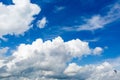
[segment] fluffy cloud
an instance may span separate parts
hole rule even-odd
[[[37,22],[37,26],[40,28],[44,28],[46,25],[47,21],[46,17],[43,17],[42,19]]]
[[[93,54],[98,55],[102,53],[103,51],[104,50],[100,47],[96,47],[93,51]]]
[[[2,35],[12,34],[19,35],[17,34],[22,34],[30,28],[30,23],[31,25],[32,20],[34,20],[34,17],[33,16],[38,14],[40,11],[39,5],[38,7],[36,4],[33,4],[29,1],[31,0],[13,0],[13,2],[14,4],[9,5],[5,5],[2,3],[0,3],[0,27],[1,25],[0,30],[0,37],[4,36]]]
[[[80,66],[75,63],[68,64],[70,65],[65,69],[64,74],[65,74],[74,79],[79,80],[118,80],[120,75],[120,74],[119,70],[116,74],[114,71],[113,65],[111,65],[111,64],[107,62],[103,62],[102,64],[96,65],[90,65]]]
[[[106,60],[106,62],[101,63],[97,64],[93,64],[81,66],[76,63],[68,63],[75,57],[81,58],[82,57],[85,55],[91,55],[99,54],[101,53],[103,49],[99,47],[94,48],[96,49],[91,49],[88,44],[87,42],[84,42],[78,39],[76,39],[65,42],[64,41],[61,37],[58,37],[54,39],[50,41],[51,40],[48,40],[44,42],[43,41],[42,39],[38,39],[31,44],[20,44],[15,52],[9,57],[4,58],[0,60],[0,79],[3,80],[45,80],[62,80],[60,79],[67,80],[71,80],[69,79],[76,80],[118,80],[120,75],[119,67],[120,63],[119,65],[120,58],[116,59]],[[116,70],[117,72],[113,71]]]
[[[50,40],[43,42],[43,40],[42,39],[38,39],[31,44],[21,44],[13,54],[9,57],[7,59],[3,59],[0,63],[0,76],[1,80],[5,80],[4,78],[11,80],[18,78],[20,80],[27,79],[28,77],[28,80],[46,80],[53,79],[51,80],[58,79],[68,79],[69,77],[65,74],[64,73],[66,68],[69,67],[67,64],[68,63],[75,57],[81,58],[81,57],[85,55],[89,55],[93,54],[92,51],[94,49],[90,49],[90,48],[87,42],[84,42],[78,39],[76,39],[65,42],[63,40],[61,37],[57,37],[51,41]],[[75,65],[71,66],[76,68],[76,70],[75,72],[79,70],[79,67],[75,67],[78,65]],[[75,70],[70,70],[73,71]]]

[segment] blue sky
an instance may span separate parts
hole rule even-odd
[[[60,63],[64,63],[65,67],[60,68],[60,71],[53,70],[53,72],[57,73],[59,75],[53,75],[52,73],[52,76],[48,74],[46,75],[40,74],[42,75],[38,76],[37,73],[35,77],[30,77],[31,74],[30,74],[20,77],[20,80],[25,78],[26,79],[28,78],[29,80],[33,79],[37,76],[38,78],[38,79],[42,80],[42,77],[45,77],[45,79],[62,79],[62,78],[66,80],[72,78],[70,79],[85,80],[95,80],[89,76],[88,77],[84,77],[82,72],[76,71],[74,71],[78,74],[73,75],[71,70],[69,70],[70,68],[75,67],[76,67],[81,70],[82,69],[78,67],[86,68],[86,65],[90,66],[91,69],[91,65],[98,67],[101,65],[105,68],[107,67],[103,65],[109,65],[107,64],[113,65],[114,62],[117,61],[119,62],[120,52],[120,36],[119,38],[120,32],[120,1],[118,0],[22,0],[21,2],[18,0],[0,0],[0,52],[1,56],[0,54],[1,59],[0,60],[0,69],[2,69],[5,65],[9,69],[8,65],[11,63],[15,63],[16,65],[12,65],[13,66],[17,66],[17,65],[22,63],[21,58],[24,62],[24,59],[28,65],[29,62],[26,60],[32,60],[32,58],[31,57],[26,59],[26,56],[25,58],[27,52],[29,52],[27,45],[29,45],[34,49],[32,54],[36,55],[36,52],[40,53],[39,56],[40,60],[42,60],[41,55],[40,55],[42,52],[46,54],[50,53],[55,56],[50,56],[50,60],[46,63],[51,63],[51,58],[55,60],[57,55],[60,60],[66,56],[68,52],[70,53],[68,60],[62,62]],[[34,48],[33,43],[38,41],[38,43],[40,38],[43,42],[41,45],[37,46],[39,48]],[[12,70],[8,71],[4,71],[6,72],[0,71],[0,73],[5,73],[5,74],[9,73],[10,76],[15,74],[14,73],[14,69],[9,68]],[[117,70],[120,65],[120,64],[116,62],[116,65],[112,66],[108,71],[113,70],[117,67]],[[56,52],[54,48],[54,44],[58,44],[57,48],[60,53]],[[44,48],[45,46],[46,51],[48,50],[48,52],[41,51],[42,47],[40,47],[42,44]],[[67,51],[66,49],[72,49],[67,52],[62,51],[63,46],[65,49]],[[61,39],[63,40],[64,45],[60,45],[62,46],[62,48],[58,45],[62,42]],[[21,56],[21,52],[23,54],[25,55],[22,55],[25,59],[20,57],[20,60],[17,56]],[[34,70],[29,70],[29,67],[25,67],[28,68],[28,72],[34,72]],[[40,69],[42,72],[41,67],[41,66],[37,66],[37,69]],[[110,75],[108,79],[107,77],[106,79],[113,80]],[[101,76],[98,75],[98,80],[102,80],[104,80],[99,78]],[[62,55],[62,58],[60,57],[62,53],[65,53],[66,55]],[[81,79],[77,77],[81,74]],[[23,48],[22,49],[21,45],[24,44]],[[56,65],[60,62],[55,62]],[[61,73],[64,68],[63,74]],[[12,78],[10,77],[6,76],[10,79]],[[11,58],[11,57],[16,57],[12,59]],[[36,71],[36,66],[35,68],[33,67]],[[0,77],[2,79],[2,74]],[[103,73],[99,73],[97,74],[102,74]],[[54,54],[54,53],[58,53],[58,54]],[[3,61],[7,61],[6,63]],[[57,66],[55,67],[59,67],[61,66]],[[95,74],[95,72],[91,73]],[[80,40],[81,42],[77,41]],[[49,46],[50,48],[46,47]],[[27,54],[27,55],[32,56],[28,54]],[[103,75],[102,77],[105,78]],[[48,41],[51,40],[51,42]],[[46,55],[45,58],[47,58]],[[107,72],[106,75],[108,75]],[[25,70],[24,68],[23,71]],[[120,75],[119,73],[118,76]]]

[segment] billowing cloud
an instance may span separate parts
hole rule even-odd
[[[1,60],[0,64],[0,76],[1,80],[5,78],[10,80],[15,79],[17,78],[18,80],[25,79],[25,78],[29,80],[45,80],[53,79],[51,80],[58,79],[65,79],[69,78],[66,73],[67,71],[64,71],[70,66],[66,65],[75,57],[81,58],[82,57],[86,55],[90,55],[92,54],[94,55],[92,51],[94,50],[90,48],[87,42],[84,42],[79,39],[76,39],[65,42],[64,41],[61,37],[57,37],[51,41],[50,40],[43,42],[43,40],[42,39],[38,39],[31,44],[21,44],[13,54],[9,57]],[[76,72],[79,68],[78,66],[77,68],[75,64],[76,70]],[[73,71],[72,69],[71,71]],[[65,74],[63,73],[65,72]]]
[[[37,26],[40,28],[44,28],[46,25],[47,21],[46,17],[43,17],[42,19],[37,22]]]
[[[22,34],[29,29],[30,29],[30,26],[33,19],[34,21],[34,17],[33,16],[38,14],[39,13],[41,9],[37,5],[30,2],[30,0],[13,0],[13,3],[15,4],[7,5],[6,5],[2,3],[0,3],[0,37],[4,36],[2,35],[12,34],[19,35],[17,34]]]
[[[111,64],[107,62],[103,62],[102,64],[96,65],[98,64],[94,65],[90,65],[80,66],[75,63],[68,64],[70,65],[65,69],[64,74],[68,75],[70,78],[78,80],[119,80],[120,72],[120,71],[115,72],[114,69],[114,65],[111,65]]]

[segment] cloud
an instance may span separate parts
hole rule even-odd
[[[90,42],[95,42],[99,41],[99,38],[94,38],[92,39],[85,40],[83,41]]]
[[[42,2],[47,3],[55,3],[59,1],[61,0],[59,0],[55,1],[57,0],[41,0]]]
[[[0,60],[2,60],[5,56],[6,52],[7,53],[9,49],[9,47],[3,47],[5,48],[0,48]]]
[[[65,69],[64,74],[65,74],[72,78],[72,79],[81,80],[119,80],[119,78],[120,72],[118,71],[117,75],[114,71],[114,67],[113,69],[114,66],[107,62],[102,62],[104,63],[91,65],[80,66],[75,63],[68,64],[70,65]]]
[[[58,11],[60,11],[66,8],[62,6],[59,7],[56,7],[57,12]]]
[[[96,55],[100,55],[103,51],[104,50],[100,47],[96,47],[93,51],[93,54]]]
[[[7,47],[3,48],[0,48],[0,55],[6,53],[7,52],[9,48]]]
[[[53,12],[56,13],[65,9],[67,7],[61,6],[55,6],[55,8]]]
[[[90,19],[87,20],[86,24],[80,25],[79,28],[77,28],[78,31],[83,30],[95,30],[101,28],[103,28],[105,24],[107,24],[104,20],[102,16],[98,15],[94,16]]]
[[[6,5],[2,3],[0,3],[0,27],[1,25],[0,30],[0,37],[1,37],[8,34],[12,35],[13,34],[17,35],[22,34],[29,29],[30,29],[31,22],[35,19],[34,18],[33,16],[38,14],[40,11],[41,10],[40,7],[35,4],[31,3],[30,0],[19,0],[21,1],[17,0],[13,0],[13,3],[15,4],[7,5]]]
[[[118,57],[114,59],[107,59],[106,61],[114,65],[115,67],[114,68],[118,70],[120,70],[120,66],[119,68],[120,65],[119,60],[120,62],[120,57]]]
[[[40,28],[44,28],[46,25],[47,21],[46,17],[43,17],[42,19],[37,22],[37,26]]]
[[[81,25],[77,25],[73,27],[64,27],[63,30],[70,31],[75,31],[90,30],[91,31],[103,28],[108,24],[109,24],[119,19],[120,19],[120,15],[119,17],[120,13],[120,3],[119,2],[117,3],[113,4],[115,5],[110,5],[104,8],[108,8],[110,10],[106,13],[107,14],[103,16],[99,14],[92,16],[90,17],[92,18],[86,19],[88,18],[84,18],[85,23]]]
[[[67,63],[68,63],[75,57],[81,58],[82,57],[86,55],[91,55],[91,54],[95,55],[92,52],[93,49],[90,48],[87,42],[84,42],[79,39],[75,39],[65,42],[64,41],[61,37],[58,37],[52,40],[53,41],[48,40],[44,42],[43,41],[42,39],[38,39],[31,44],[20,44],[20,46],[18,46],[17,50],[15,50],[11,56],[6,59],[6,58],[1,60],[0,64],[0,76],[1,80],[5,78],[11,80],[15,79],[20,80],[24,80],[22,79],[28,78],[28,80],[34,80],[38,78],[38,80],[45,80],[64,79],[68,79],[69,77],[65,74],[64,73],[65,69],[68,67]],[[79,69],[79,66],[77,70],[76,71]]]

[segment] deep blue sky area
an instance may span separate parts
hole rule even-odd
[[[43,39],[44,41],[53,39],[58,36],[61,36],[65,42],[73,39],[79,39],[83,41],[88,41],[91,48],[96,48],[94,47],[99,46],[103,48],[104,49],[103,53],[99,56],[91,56],[84,57],[82,58],[80,63],[78,59],[73,59],[73,61],[75,61],[80,64],[83,64],[89,63],[87,64],[98,62],[96,61],[101,61],[105,59],[114,58],[119,57],[120,55],[120,19],[119,15],[118,18],[114,20],[114,17],[110,18],[111,20],[110,22],[103,25],[102,26],[102,28],[100,28],[93,30],[81,30],[79,31],[75,30],[77,25],[77,27],[80,27],[82,25],[87,24],[86,18],[90,20],[93,16],[98,15],[102,16],[101,17],[101,19],[108,15],[108,14],[112,8],[108,6],[113,6],[117,3],[119,3],[119,1],[117,0],[31,0],[32,3],[36,4],[41,8],[41,12],[37,15],[33,17],[35,17],[35,19],[31,24],[34,26],[31,28],[22,35],[17,35],[19,36],[13,35],[4,35],[4,37],[8,40],[4,40],[0,39],[0,47],[9,47],[14,50],[16,47],[17,46],[22,43],[29,44],[30,44],[34,41],[39,38]],[[43,19],[41,18],[46,17],[47,21],[47,23],[45,27],[41,29],[37,27],[36,22],[37,24],[37,21]],[[3,4],[10,5],[12,4],[13,6],[12,0],[0,0]],[[68,28],[72,28],[73,29],[69,31],[63,29],[66,27]],[[98,22],[93,22],[96,23]]]

